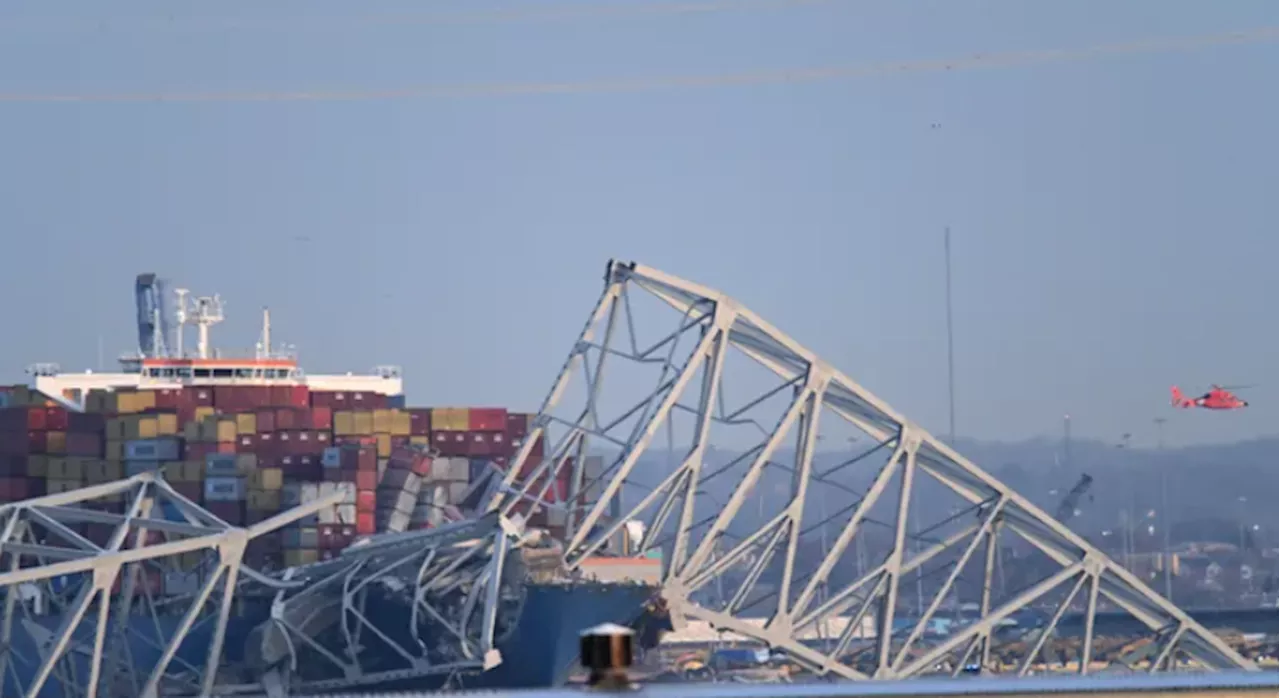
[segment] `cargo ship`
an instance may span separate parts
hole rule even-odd
[[[533,415],[490,407],[407,408],[400,369],[383,365],[366,374],[310,375],[303,371],[293,350],[272,344],[270,312],[263,309],[261,335],[253,351],[231,356],[211,347],[211,328],[225,319],[220,296],[194,297],[151,273],[136,279],[138,350],[121,356],[118,372],[63,373],[55,364],[32,365],[30,385],[0,387],[0,503],[114,481],[145,470],[160,470],[174,489],[232,525],[251,525],[291,506],[341,492],[341,504],[297,525],[252,541],[244,562],[262,571],[305,567],[337,558],[350,544],[370,535],[430,528],[467,517],[462,502],[481,474],[504,470],[528,433]],[[525,579],[518,622],[499,644],[504,660],[497,668],[463,682],[466,686],[533,687],[562,683],[577,656],[576,633],[600,622],[639,623],[657,577],[657,566],[635,578],[572,582],[556,579]],[[243,641],[264,619],[246,605],[228,628],[226,658],[244,655]],[[14,628],[13,646],[29,645],[60,622],[59,613],[34,617]],[[159,597],[191,593],[190,577],[144,576],[147,591]],[[552,539],[564,537],[553,510],[531,514],[526,524],[546,530]],[[83,523],[77,533],[101,544],[111,531],[110,527]],[[178,655],[201,653],[207,641],[191,635]],[[534,468],[544,455],[543,444],[535,444],[525,467]],[[567,496],[567,481],[549,489],[550,503]],[[598,458],[583,461],[588,472],[602,469]],[[418,474],[411,492],[405,484],[405,472]],[[194,349],[185,345],[189,327],[197,334]],[[193,572],[200,563],[198,555],[183,561]],[[102,505],[120,513],[123,500]],[[418,680],[405,688],[434,688]]]

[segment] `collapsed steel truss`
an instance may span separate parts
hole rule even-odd
[[[386,534],[350,547],[334,560],[285,571],[269,583],[277,589],[269,621],[250,642],[251,663],[270,689],[315,692],[433,677],[446,684],[451,677],[483,672],[502,662],[496,644],[515,627],[524,597],[519,547],[526,537],[520,522],[489,515],[424,531]]]
[[[1179,667],[1253,668],[1250,663],[1127,570],[1016,491],[994,478],[738,302],[714,290],[636,264],[609,262],[605,288],[500,489],[488,501],[489,510],[509,514],[531,497],[565,517],[565,562],[570,568],[611,543],[630,519],[648,523],[638,550],[662,549],[665,558],[662,593],[677,628],[690,619],[765,642],[817,673],[856,679],[910,677],[979,664],[984,672],[1026,673],[1045,666],[1046,642],[1057,635],[1067,611],[1084,612],[1075,669],[1085,674],[1107,660],[1136,668],[1128,659],[1105,657],[1095,619],[1100,607],[1126,611],[1150,631],[1153,649],[1142,666],[1151,672]],[[628,363],[657,366],[656,388],[612,404],[602,389],[605,367]],[[764,439],[728,463],[712,463],[711,429],[745,425],[757,426]],[[769,376],[773,384],[735,410],[726,405],[726,389],[738,383],[725,365],[735,355]],[[645,294],[674,315],[676,330],[646,345],[637,333],[636,301]],[[817,448],[831,425],[856,429],[875,446],[833,465],[818,465],[832,455]],[[1040,577],[1014,589],[997,581],[1001,552],[1020,550],[1048,566]],[[770,468],[787,472],[780,511],[752,522],[744,513],[752,496],[763,513],[763,479]],[[621,500],[622,488],[664,459],[651,444],[667,427],[669,472],[644,495]],[[589,443],[617,450],[611,466],[597,483],[584,477],[583,458]],[[806,574],[796,559],[813,530],[820,529],[825,543]],[[707,508],[712,483],[738,467],[738,484]],[[834,515],[811,518],[837,490],[855,492]],[[963,580],[980,612],[967,620],[956,613]],[[672,434],[678,415],[690,416],[688,444],[676,451]],[[770,429],[750,412],[772,399],[781,401]],[[586,375],[580,400],[560,405],[577,370]],[[1030,630],[1006,631],[1011,619],[1034,611],[1039,619]],[[762,623],[750,623],[745,608],[769,600]],[[838,471],[859,472],[864,490],[850,490]],[[530,456],[538,439],[545,438],[549,455],[539,464]],[[552,495],[556,476],[568,474],[568,497]],[[776,580],[772,594],[759,594],[760,580],[770,570]],[[873,521],[888,531],[877,543],[868,532]],[[882,550],[878,564],[865,564],[866,549]],[[816,627],[824,642],[802,641],[804,633]],[[948,615],[951,631],[934,632],[934,623]],[[949,508],[928,504],[946,496],[958,504]],[[876,522],[872,513],[884,510],[890,523]],[[931,525],[922,520],[932,512],[941,519]],[[610,405],[622,416],[605,420]],[[737,589],[726,602],[725,584]]]
[[[303,505],[246,528],[233,527],[179,494],[153,471],[118,481],[0,506],[0,559],[4,565],[0,585],[5,591],[0,633],[0,695],[110,696],[209,695],[217,679],[226,631],[240,577],[266,579],[241,563],[247,545],[251,540],[336,503],[336,496]],[[144,575],[161,573],[177,556],[204,551],[208,555],[197,591],[184,598],[163,600]],[[213,625],[202,641],[203,667],[182,659],[177,654],[196,628]],[[113,527],[105,544],[96,543],[71,528],[80,522]],[[162,604],[187,604],[176,626],[161,622]],[[124,498],[123,515],[88,507],[93,503]],[[56,628],[46,628],[41,619],[58,619]],[[80,627],[92,608],[95,619]],[[149,674],[141,678],[137,670],[149,666]],[[219,590],[217,600],[206,610],[209,600]],[[36,605],[52,613],[36,614]]]

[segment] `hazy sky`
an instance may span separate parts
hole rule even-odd
[[[794,85],[311,102],[0,102],[0,329],[0,380],[17,381],[27,363],[47,359],[75,369],[96,366],[99,336],[109,357],[134,345],[132,277],[151,270],[226,299],[231,317],[214,335],[222,347],[252,345],[261,304],[272,305],[277,337],[297,343],[312,372],[401,364],[413,404],[502,404],[531,409],[542,398],[599,290],[607,258],[633,259],[721,289],[740,299],[927,427],[946,429],[942,228],[953,228],[958,430],[964,436],[1010,439],[1057,432],[1067,411],[1078,435],[1150,441],[1154,416],[1168,415],[1171,443],[1222,441],[1277,432],[1277,81],[1275,41],[1247,44],[969,69],[898,72]],[[661,2],[274,1],[270,3],[127,2],[98,3],[9,0],[0,11],[0,91],[9,95],[351,91],[434,85],[566,82],[880,64],[1208,35],[1276,26],[1275,2],[988,1],[752,3],[721,11],[540,17],[536,11],[601,5],[671,7]],[[1256,384],[1244,413],[1171,413],[1168,387],[1203,388],[1211,382]],[[474,16],[515,7],[531,16]]]

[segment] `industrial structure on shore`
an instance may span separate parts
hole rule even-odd
[[[799,671],[819,678],[884,679],[943,674],[1254,668],[1238,651],[1072,531],[738,302],[716,291],[637,264],[610,261],[600,298],[536,415],[493,408],[406,408],[398,369],[384,367],[367,376],[309,376],[273,345],[268,315],[253,357],[222,357],[211,349],[208,329],[222,319],[221,300],[176,293],[177,309],[155,276],[138,277],[139,349],[118,374],[67,374],[50,365],[35,367],[32,385],[9,390],[0,413],[0,587],[6,589],[0,641],[0,694],[38,696],[313,695],[336,691],[551,685],[565,681],[576,657],[576,632],[604,621],[637,627],[642,647],[654,647],[661,631],[701,623],[771,648]],[[1005,552],[1019,553],[1022,576],[1003,574]],[[185,325],[197,326],[197,351],[185,351]],[[1100,619],[1129,618],[1118,637]]]

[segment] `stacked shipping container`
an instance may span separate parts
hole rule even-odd
[[[141,390],[90,391],[84,414],[68,411],[21,386],[0,389],[0,503],[116,480],[143,471],[160,470],[176,491],[233,526],[249,525],[269,518],[283,509],[340,492],[342,504],[278,532],[254,540],[246,553],[251,565],[268,568],[304,564],[333,556],[360,535],[435,526],[447,520],[471,482],[491,462],[504,469],[528,435],[531,416],[496,408],[403,408],[401,400],[373,393],[309,391],[307,387],[290,385]],[[548,495],[548,501],[561,501],[567,494],[567,473]],[[526,467],[533,468],[543,459],[542,443],[536,444]],[[557,513],[540,513],[534,523],[556,524]],[[102,504],[104,508],[121,512],[123,497]]]

